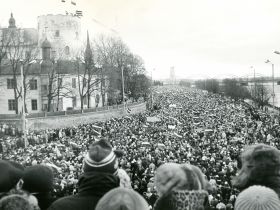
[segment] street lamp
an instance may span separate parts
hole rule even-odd
[[[274,87],[274,65],[271,61],[267,59],[265,62],[266,63],[270,63],[272,66],[272,75],[273,89],[272,97],[273,99],[273,113],[274,111],[274,100],[275,96]],[[275,52],[277,52],[276,50]]]

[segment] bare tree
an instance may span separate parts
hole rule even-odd
[[[48,87],[47,90],[47,100],[48,98],[47,107],[47,111],[50,112],[51,110],[52,104],[56,97],[57,99],[56,107],[56,111],[59,111],[59,106],[61,97],[62,98],[70,98],[74,95],[70,84],[66,82],[64,82],[64,79],[66,79],[66,75],[64,71],[66,67],[63,66],[63,60],[52,60],[49,66],[47,74]]]
[[[271,91],[270,91],[264,86],[263,82],[259,83],[255,83],[257,84],[255,86],[251,88],[251,94],[252,98],[257,104],[260,108],[262,108],[266,105],[267,105],[271,97]]]

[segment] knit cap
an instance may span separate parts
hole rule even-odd
[[[134,190],[125,188],[118,187],[110,191],[103,196],[99,201],[96,207],[96,210],[149,210],[149,208],[148,204],[142,196]]]
[[[280,208],[280,201],[276,192],[269,188],[262,186],[251,186],[245,190],[240,193],[237,198],[235,204],[235,210],[279,210]]]
[[[117,158],[120,154],[114,152],[112,147],[110,143],[106,140],[102,139],[98,141],[93,143],[90,147],[88,153],[85,155],[83,168],[84,172],[95,172],[112,173],[112,174],[116,173],[116,172],[118,168],[118,163]]]
[[[34,165],[36,166],[31,166],[25,169],[25,171],[23,177],[23,181],[24,181],[23,185],[23,189],[31,193],[45,193],[50,192],[53,188],[53,173],[51,169],[46,166],[42,165]]]

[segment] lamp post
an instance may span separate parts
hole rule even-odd
[[[272,81],[273,85],[272,83],[273,89],[272,97],[273,99],[273,113],[274,111],[274,100],[275,96],[274,87],[274,65],[271,61],[267,59],[268,60],[264,62],[266,63],[270,63],[272,66]]]

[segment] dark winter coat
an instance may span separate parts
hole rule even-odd
[[[78,194],[72,196],[68,196],[57,200],[50,206],[49,210],[94,210],[100,198],[110,190],[119,186],[119,178],[111,174],[91,172],[92,173],[86,173],[81,176],[79,180],[78,187]]]

